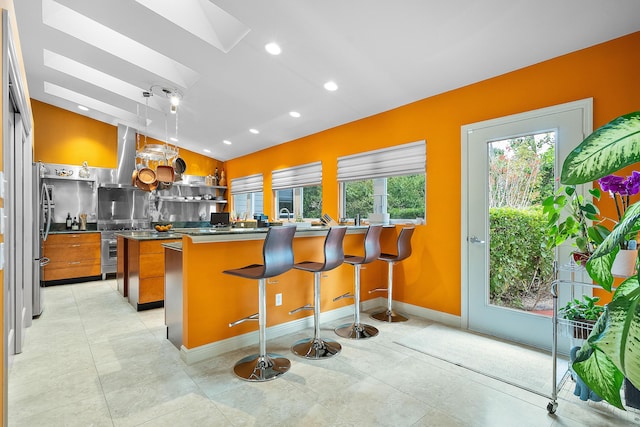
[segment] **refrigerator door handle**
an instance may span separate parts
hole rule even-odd
[[[42,186],[43,196],[44,202],[42,207],[44,215],[46,216],[47,220],[46,226],[43,232],[43,241],[47,240],[50,229],[52,212],[51,211],[51,201],[47,187],[44,182]]]

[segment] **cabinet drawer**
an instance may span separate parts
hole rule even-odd
[[[44,243],[45,248],[50,245],[61,245],[77,243],[95,243],[100,244],[100,233],[72,233],[70,234],[50,234],[48,238]]]
[[[156,277],[144,279],[140,279],[139,298],[138,304],[142,304],[151,302],[162,301],[164,300],[164,276],[160,277]]]
[[[140,255],[139,261],[140,259],[140,278],[160,277],[164,277],[164,253],[147,253]]]
[[[46,245],[43,252],[44,256],[48,258],[53,262],[74,261],[93,259],[100,259],[100,242],[94,243],[78,242],[62,245]]]
[[[66,261],[51,262],[43,268],[43,280],[47,281],[67,279],[101,275],[101,270],[100,259],[96,259],[92,260]]]
[[[140,254],[160,253],[164,254],[164,249],[161,245],[165,243],[175,241],[173,240],[150,240],[146,241],[142,241],[140,244]]]

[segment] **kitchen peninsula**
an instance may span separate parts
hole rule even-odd
[[[246,322],[230,328],[229,323],[257,312],[258,298],[257,283],[223,274],[223,270],[245,265],[262,263],[262,247],[268,228],[241,229],[187,230],[180,240],[165,244],[165,315],[168,339],[181,350],[184,361],[191,363],[229,351],[239,345],[255,344],[255,339],[245,339],[241,336],[257,329],[256,322]],[[304,329],[311,320],[311,311],[303,311],[290,315],[289,311],[313,302],[313,282],[305,272],[293,269],[268,281],[267,292],[267,327],[291,323],[291,327]],[[353,291],[353,268],[346,264],[322,274],[321,303],[324,312],[340,310],[340,318],[352,312],[353,299],[344,299],[334,302],[334,298]],[[323,259],[323,246],[328,227],[298,228],[293,243],[295,262]],[[386,266],[377,261],[362,268],[362,300],[372,299],[367,292],[371,289],[386,286]],[[346,254],[361,254],[366,227],[348,227],[344,242],[344,249]],[[397,234],[394,226],[386,227],[381,238],[382,248],[392,250]],[[276,294],[281,294],[282,305],[276,307]]]

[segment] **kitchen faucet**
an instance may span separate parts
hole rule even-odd
[[[279,212],[279,216],[281,216],[284,210],[285,213],[286,211],[287,217],[287,221],[290,222],[290,212],[287,207],[282,207]]]

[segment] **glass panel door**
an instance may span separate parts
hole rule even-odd
[[[466,235],[463,258],[463,320],[470,329],[541,348],[551,349],[552,325],[550,316],[551,302],[548,292],[555,253],[550,254],[540,250],[541,222],[536,205],[553,189],[562,160],[583,139],[586,111],[590,109],[590,101],[584,105],[578,102],[508,117],[463,127],[463,159],[464,215],[463,231]],[[555,251],[560,259],[568,259],[571,248],[562,247]]]

